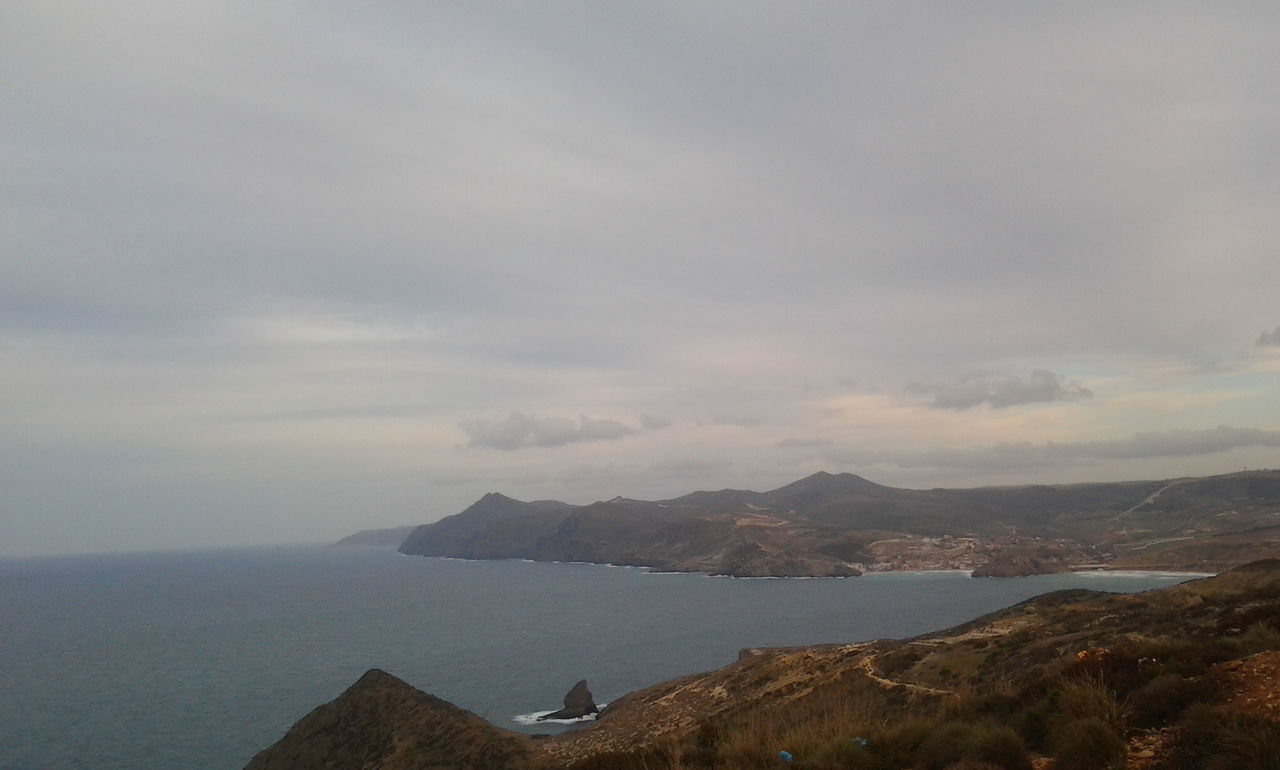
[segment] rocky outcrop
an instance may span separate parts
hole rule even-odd
[[[987,577],[1022,577],[1040,574],[1049,574],[1065,570],[1046,563],[1035,556],[1023,556],[1021,557],[996,557],[986,564],[973,570],[971,574],[974,578]]]
[[[245,770],[308,770],[312,768],[365,768],[383,770],[440,770],[447,767],[462,770],[525,770],[536,767],[529,737],[500,729],[472,713],[419,690],[381,670],[371,669],[335,700],[317,708],[297,722],[280,741],[254,756]]]
[[[740,544],[727,552],[711,574],[735,577],[798,577],[803,576],[826,577],[852,577],[862,575],[860,571],[839,560],[819,554],[799,555],[775,548],[769,548],[753,541]]]
[[[564,708],[538,718],[540,720],[561,720],[578,719],[591,714],[597,714],[599,710],[587,685],[585,678],[576,683],[565,696],[563,700]]]
[[[1068,571],[1070,565],[1061,556],[1044,549],[1032,550],[1011,548],[996,552],[987,563],[973,570],[972,577],[1019,577]]]

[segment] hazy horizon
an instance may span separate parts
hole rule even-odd
[[[823,469],[908,488],[1158,479],[1280,467],[1280,62],[1273,53],[1280,7],[1259,2],[1190,8],[1151,2],[1015,8],[991,3],[682,3],[429,7],[380,0],[359,7],[196,2],[175,6],[131,0],[100,7],[53,1],[0,10],[0,138],[0,556],[333,541],[360,529],[422,523],[458,512],[489,490],[525,499],[667,498],[706,488],[771,489]]]

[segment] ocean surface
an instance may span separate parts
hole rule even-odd
[[[509,561],[482,562],[402,556],[388,549],[293,547],[0,560],[0,768],[239,768],[311,709],[333,698],[371,667],[382,668],[414,685],[511,729],[550,732],[566,727],[520,725],[515,717],[559,707],[562,696],[578,679],[587,678],[598,703],[671,677],[726,665],[742,647],[855,641],[912,635],[947,627],[1046,591],[1072,587],[1135,592],[1186,580],[1187,574],[1097,573],[975,580],[956,572],[882,574],[850,579],[731,579],[603,566]]]

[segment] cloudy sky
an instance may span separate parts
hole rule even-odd
[[[658,499],[705,487],[769,489],[824,468],[909,487],[1160,478],[1280,466],[1280,4],[1270,3],[461,3],[15,2],[0,7],[0,554],[26,554],[328,540],[367,527],[426,522],[458,511],[485,492],[583,502],[618,495]]]

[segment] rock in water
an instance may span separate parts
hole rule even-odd
[[[538,718],[541,720],[553,720],[576,719],[591,714],[599,713],[599,710],[587,685],[585,678],[574,685],[564,698],[564,708]]]

